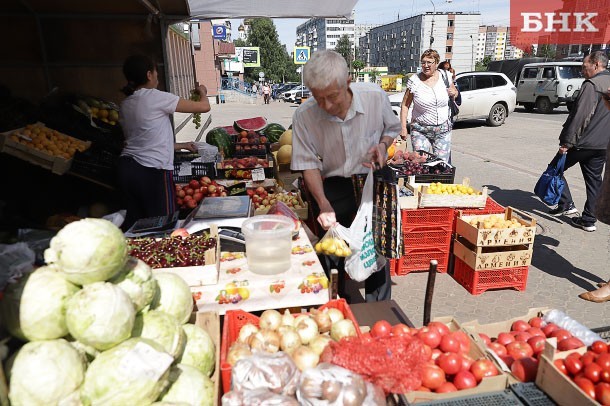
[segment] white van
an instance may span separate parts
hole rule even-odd
[[[533,63],[524,65],[516,85],[517,89],[517,104],[524,106],[527,111],[531,111],[535,108],[542,113],[550,113],[556,107],[560,105],[566,105],[570,110],[577,97],[581,86],[585,79],[583,75],[580,62],[544,62],[542,63]]]

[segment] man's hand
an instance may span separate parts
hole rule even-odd
[[[558,151],[558,154],[566,154],[569,148],[569,147],[565,145],[561,145]]]
[[[205,98],[207,95],[207,90],[206,86],[202,85],[199,85],[195,90],[198,92],[201,97],[201,98]]]
[[[332,207],[329,203],[328,205],[324,205],[324,207],[320,207],[320,213],[317,219],[323,228],[323,229],[327,230],[335,224],[337,223],[335,213]]]
[[[384,141],[380,143],[369,149],[366,156],[366,162],[362,164],[366,167],[375,169],[376,164],[380,168],[384,166],[386,162],[387,156],[387,146]]]
[[[184,149],[188,150],[192,152],[198,152],[198,148],[196,143],[192,142],[184,142],[180,143],[176,143],[175,146],[175,150],[179,150]]]

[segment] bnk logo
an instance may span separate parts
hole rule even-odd
[[[510,16],[511,44],[528,51],[532,44],[607,44],[610,40],[610,28],[609,24],[610,0],[510,0]]]

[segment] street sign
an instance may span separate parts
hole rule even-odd
[[[260,77],[258,78],[264,78],[265,76],[264,72],[260,71],[262,72],[259,72],[258,76]]]
[[[240,61],[243,62],[243,67],[260,67],[260,47],[235,47],[236,54]]]
[[[306,64],[310,58],[310,47],[295,47],[294,50],[294,63],[297,64]]]
[[[214,25],[213,28],[213,38],[216,39],[225,40],[226,38],[226,26],[222,25]]]

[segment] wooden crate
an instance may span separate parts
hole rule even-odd
[[[404,178],[399,178],[398,183],[399,189],[404,186],[413,193],[413,196],[408,196],[398,197],[398,203],[401,209],[417,209],[419,205],[420,194],[419,190],[409,183],[405,183]]]
[[[296,192],[296,197],[298,201],[301,208],[296,209],[295,207],[290,209],[302,220],[306,220],[308,217],[308,204],[302,200],[300,192]],[[254,215],[263,215],[268,213],[268,209],[262,209],[258,208],[254,211]]]
[[[454,241],[453,251],[454,255],[463,261],[474,270],[483,270],[530,266],[533,253],[533,244],[524,244],[511,246],[493,247],[487,247],[475,246],[463,238],[458,236]]]
[[[536,231],[536,220],[530,216],[511,207],[505,209],[504,220],[509,220],[516,219],[521,225],[521,227],[515,228],[497,228],[485,229],[483,221],[488,218],[494,215],[466,215],[458,214],[455,232],[457,234],[476,246],[505,246],[525,244],[533,244]],[[479,220],[478,226],[473,226],[469,222],[473,220]]]
[[[446,207],[471,208],[483,208],[486,204],[488,193],[487,187],[484,187],[482,191],[475,190],[476,195],[449,195],[433,194],[427,193],[430,186],[424,184],[421,188],[421,196],[419,202],[419,208]],[[469,186],[469,183],[468,179],[464,179],[462,185]]]
[[[214,372],[211,378],[214,383],[214,404],[219,405],[221,400],[221,393],[220,389],[221,379],[220,366],[221,330],[219,316],[217,312],[195,312],[191,318],[191,322],[205,330],[211,338],[215,346],[215,367]]]

